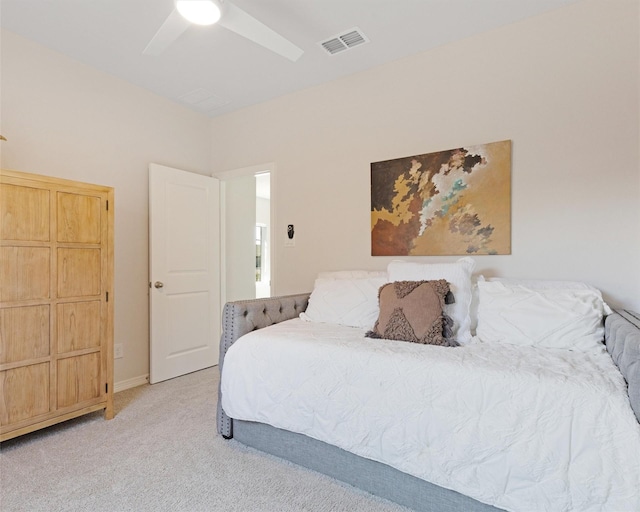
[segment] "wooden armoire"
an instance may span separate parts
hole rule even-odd
[[[0,442],[8,439],[103,408],[107,419],[113,418],[113,247],[114,205],[112,188],[2,169],[0,173]]]

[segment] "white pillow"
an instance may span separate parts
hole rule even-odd
[[[577,281],[564,281],[537,279],[502,278],[502,277],[491,277],[486,279],[486,281],[495,282],[500,282],[509,287],[520,286],[538,290],[545,289],[585,290],[591,290],[600,293],[598,289],[586,283]],[[483,281],[485,280],[484,276],[478,276],[478,281]]]
[[[306,311],[300,314],[300,318],[306,321],[337,324],[366,329],[372,329],[379,315],[378,296],[378,289],[387,282],[386,276],[365,278],[344,278],[340,279],[326,278],[317,278]]]
[[[501,282],[506,286],[513,287],[519,285],[536,290],[548,289],[583,290],[591,290],[601,295],[601,292],[596,288],[586,283],[577,281],[565,281],[534,279],[505,278],[497,277],[492,277],[486,278],[480,274],[477,281]],[[472,333],[476,331],[478,315],[478,291],[477,286],[474,286],[471,307],[471,327]],[[608,315],[613,312],[606,302],[603,301],[604,310],[604,314]]]
[[[445,279],[449,284],[455,300],[454,304],[447,304],[444,308],[445,313],[453,319],[453,338],[461,344],[471,342],[470,322],[470,307],[472,295],[472,289],[471,276],[476,264],[472,258],[464,257],[453,263],[438,263],[434,264],[407,262],[396,260],[389,263],[387,270],[389,282],[408,280],[413,281]]]
[[[554,284],[548,281],[530,281],[528,287],[517,283],[517,281],[502,280],[486,281],[479,279],[477,283],[479,294],[477,337],[484,342],[494,342],[550,348],[590,351],[604,351],[603,340],[604,336],[603,317],[606,307],[600,292],[596,289],[582,283],[574,283],[568,286],[566,282]]]

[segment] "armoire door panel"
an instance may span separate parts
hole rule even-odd
[[[47,413],[49,409],[49,362],[15,368],[0,372],[0,422],[3,426],[13,424],[25,419]]]
[[[101,250],[92,248],[58,248],[57,259],[57,273],[58,277],[57,290],[57,294],[59,298],[92,296],[99,295],[101,290]]]
[[[47,356],[50,354],[50,305],[0,308],[0,364],[14,363]]]
[[[0,187],[0,232],[2,240],[21,241],[49,241],[50,236],[49,215],[49,200],[50,194],[49,190],[2,183]]]
[[[101,201],[100,197],[85,195],[74,193],[58,192],[57,197],[57,241],[62,242],[85,243],[96,244],[101,242]]]
[[[57,367],[57,407],[60,408],[71,406],[100,396],[100,370],[101,366],[100,357],[100,352],[61,359],[58,360]]]
[[[95,301],[63,303],[57,305],[57,331],[58,353],[63,353],[77,350],[100,347],[101,317],[101,301]]]
[[[50,260],[51,250],[47,247],[7,246],[0,248],[0,260],[2,264],[0,268],[0,302],[19,301],[50,298]]]

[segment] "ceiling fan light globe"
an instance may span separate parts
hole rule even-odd
[[[183,17],[194,24],[203,25],[211,25],[216,23],[221,18],[221,10],[218,4],[211,0],[176,0],[176,8]]]

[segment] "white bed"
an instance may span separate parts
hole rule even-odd
[[[390,261],[386,272],[348,271],[324,273],[316,280],[312,295],[226,304],[220,361],[222,370],[218,432],[319,470],[419,510],[433,512],[469,510],[638,512],[640,503],[640,325],[626,312],[611,313],[598,290],[585,283],[563,281],[471,278],[476,262],[467,257],[448,263]],[[357,478],[358,467],[375,478]],[[345,461],[332,469],[332,458]]]
[[[456,348],[365,338],[365,329],[293,319],[247,334],[234,343],[226,353],[221,383],[222,407],[231,418],[263,423],[311,437],[425,480],[505,510],[602,511],[640,511],[640,427],[630,407],[624,379],[606,351],[575,351],[476,341]]]

